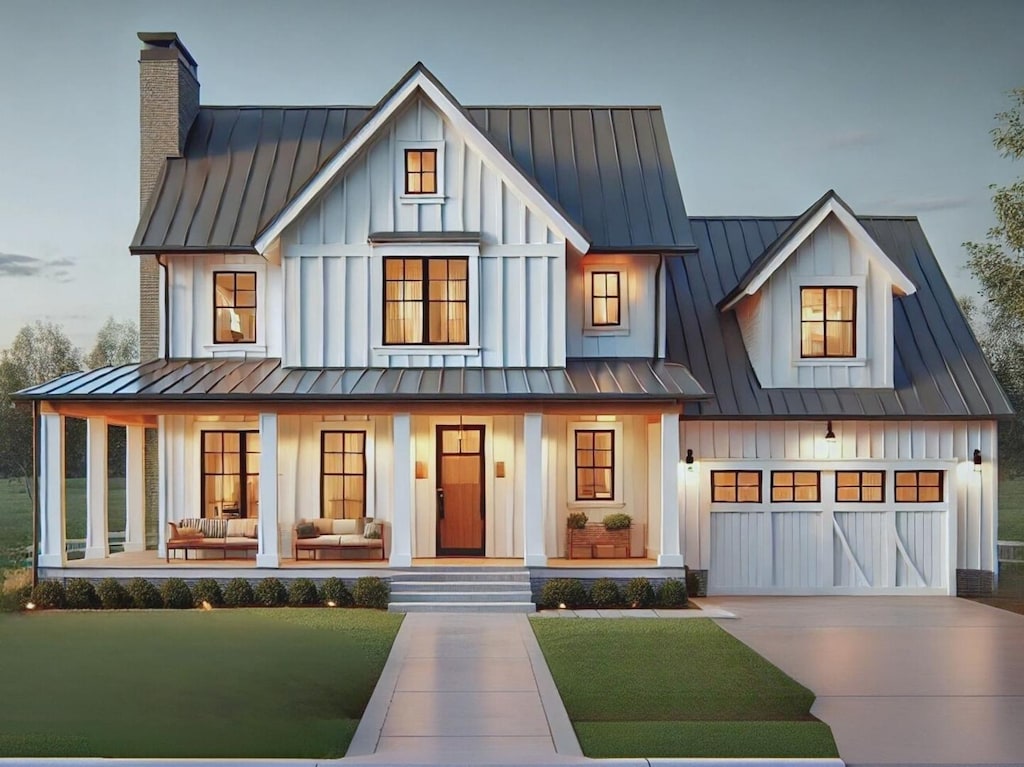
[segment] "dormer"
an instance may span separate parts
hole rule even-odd
[[[832,189],[800,216],[753,262],[736,287],[718,304],[721,311],[735,311],[752,366],[763,388],[893,388],[894,357],[893,297],[913,294],[917,288],[863,227],[851,209]]]

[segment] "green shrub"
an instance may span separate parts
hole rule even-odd
[[[668,608],[683,607],[687,604],[687,592],[684,582],[673,578],[668,578],[661,583],[657,592],[657,604],[662,607]]]
[[[336,607],[350,607],[354,605],[354,600],[352,594],[346,586],[343,581],[335,577],[330,577],[321,585],[320,594],[322,603],[326,604],[332,601]]]
[[[542,607],[555,608],[563,606],[570,609],[581,607],[587,603],[588,596],[585,588],[579,579],[551,579],[544,584],[541,591],[540,600]]]
[[[574,512],[567,515],[567,527],[570,529],[583,529],[586,525],[588,521],[587,514],[582,512]]]
[[[34,603],[37,609],[63,609],[66,605],[66,594],[64,586],[60,581],[54,580],[45,580],[39,582],[31,591],[30,601]]]
[[[126,609],[131,607],[131,596],[127,590],[120,582],[113,578],[104,578],[96,588],[103,609]]]
[[[147,580],[142,578],[133,578],[128,583],[127,590],[130,596],[132,607],[140,609],[158,609],[163,607],[163,601],[157,588]]]
[[[165,607],[172,609],[188,609],[194,606],[193,599],[191,590],[185,581],[179,578],[173,577],[167,580],[162,584],[161,593]]]
[[[215,579],[209,578],[200,578],[195,584],[192,589],[193,602],[198,608],[205,602],[214,607],[224,606],[224,598],[223,593],[219,584]]]
[[[609,578],[600,578],[592,586],[590,592],[590,603],[597,608],[606,608],[617,607],[621,605],[623,601],[621,591],[617,583],[613,580]]]
[[[287,603],[288,595],[285,588],[279,579],[272,577],[262,579],[258,582],[254,590],[255,598],[257,604],[268,607],[274,607],[281,606]]]
[[[5,584],[0,590],[0,612],[12,612],[22,610],[27,602],[30,601],[31,591],[31,583],[19,585],[11,585]]]
[[[632,518],[629,514],[621,513],[615,513],[604,516],[603,523],[605,529],[610,531],[617,530],[627,529],[631,527]]]
[[[353,592],[355,606],[379,609],[387,609],[390,597],[390,589],[389,584],[379,577],[368,576],[357,579]]]
[[[624,593],[625,601],[628,606],[634,608],[646,608],[652,606],[655,601],[655,592],[650,582],[647,578],[639,577],[633,579],[628,583]]]
[[[85,579],[72,579],[67,582],[65,589],[67,603],[67,607],[74,609],[98,609],[101,605],[100,599],[93,584],[89,581]]]
[[[294,607],[313,606],[318,604],[318,593],[315,585],[309,578],[297,578],[292,583],[289,589],[288,601],[289,605]]]
[[[246,607],[254,604],[255,600],[254,590],[248,580],[243,578],[234,578],[225,586],[223,594],[225,604],[230,607]]]

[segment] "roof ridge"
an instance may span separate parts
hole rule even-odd
[[[616,109],[636,111],[640,110],[653,111],[663,111],[663,106],[654,104],[568,104],[484,104],[462,105],[466,109],[540,109],[545,110],[568,109],[612,110]],[[239,109],[346,109],[372,109],[374,105],[340,104],[201,104],[199,109],[214,109],[218,110]]]
[[[766,221],[770,220],[779,221],[792,220],[798,218],[800,214],[784,215],[707,215],[690,213],[688,217],[692,220],[749,220]],[[855,214],[857,219],[912,221],[919,221],[919,216],[911,214]]]

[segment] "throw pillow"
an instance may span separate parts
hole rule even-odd
[[[205,538],[203,531],[197,528],[189,527],[178,527],[178,533],[180,538]]]
[[[382,537],[382,533],[380,523],[371,521],[367,521],[365,525],[363,533],[363,537],[366,539],[379,539]]]
[[[298,525],[296,529],[296,537],[299,539],[306,539],[318,537],[317,529],[315,525],[310,523]]]

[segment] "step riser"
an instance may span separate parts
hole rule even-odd
[[[429,573],[417,572],[415,573],[402,573],[392,575],[391,580],[403,582],[408,581],[445,583],[450,582],[470,582],[475,581],[521,583],[530,583],[529,573],[458,572],[452,573]]]
[[[533,603],[453,603],[390,603],[387,611],[395,613],[427,613],[431,612],[442,613],[460,612],[467,613],[534,613],[536,609]]]
[[[485,592],[473,593],[461,592],[455,593],[451,592],[415,593],[392,593],[391,597],[392,603],[464,602],[482,603],[516,602],[531,603],[531,593],[527,591],[519,591],[515,592]]]
[[[530,583],[500,582],[418,582],[391,582],[391,593],[435,591],[488,592],[516,592],[530,589]]]

